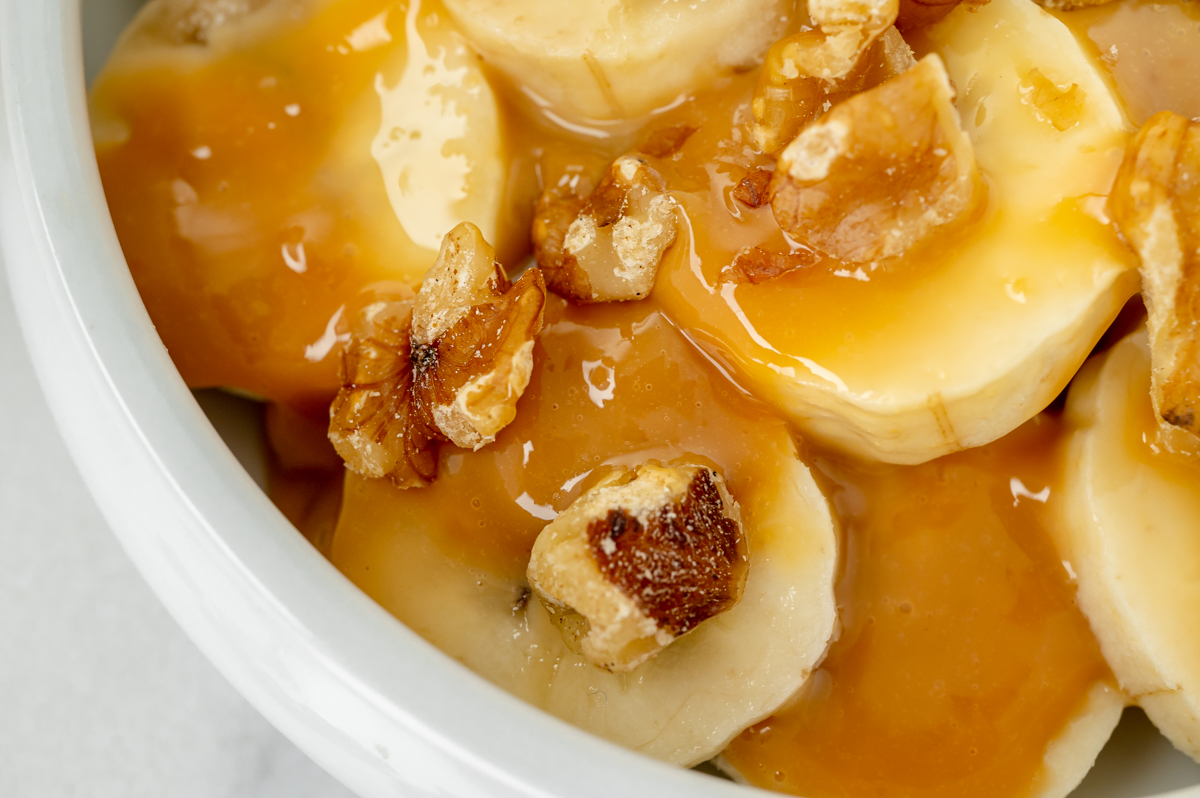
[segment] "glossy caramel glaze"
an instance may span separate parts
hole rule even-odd
[[[498,248],[502,262],[514,262],[527,247],[528,206],[516,197],[533,191],[506,173],[507,147],[496,102],[470,53],[434,0],[401,4],[384,0],[298,0],[270,4],[256,16],[214,30],[208,45],[168,43],[150,21],[129,31],[92,89],[91,112],[99,168],[119,239],[148,311],[180,372],[191,386],[230,386],[273,400],[311,406],[326,404],[337,388],[337,356],[348,331],[347,303],[368,283],[390,278],[416,282],[433,262],[441,236],[463,217],[472,218]],[[427,189],[412,197],[405,187],[418,183]],[[410,175],[399,161],[419,164]]]
[[[1093,684],[1113,680],[1086,622],[1074,603],[1074,590],[1046,531],[1060,499],[1057,481],[1060,435],[1058,418],[1043,414],[999,442],[915,467],[878,469],[837,460],[820,460],[819,467],[829,480],[847,532],[845,572],[838,589],[843,632],[801,698],[791,707],[744,732],[726,751],[726,760],[754,785],[813,798],[976,796],[1023,796],[1037,790],[1047,749],[1082,708]]]
[[[533,542],[544,525],[604,474],[607,465],[637,465],[653,459],[666,463],[681,457],[716,466],[727,480],[728,489],[739,501],[748,502],[765,475],[755,471],[776,461],[759,450],[759,442],[787,436],[783,423],[721,375],[650,302],[612,304],[578,307],[553,297],[547,301],[545,328],[535,347],[534,371],[514,420],[491,445],[474,452],[443,446],[436,478],[430,487],[403,491],[351,478],[347,491],[387,491],[389,511],[428,528],[439,546],[468,564],[500,578],[523,580]],[[386,526],[369,537],[341,535],[334,542],[333,560],[356,581],[386,579],[386,574],[359,571],[374,559],[359,549],[386,546]]]
[[[963,363],[991,365],[976,354],[1038,330],[1022,321],[1036,309],[1064,307],[1095,288],[1099,271],[1128,272],[1134,262],[1091,200],[1105,193],[1123,149],[1123,130],[1089,152],[1089,171],[1036,213],[1005,205],[1005,159],[980,156],[989,195],[973,215],[899,259],[855,269],[809,252],[783,236],[768,206],[734,198],[741,179],[774,163],[751,147],[748,132],[754,73],[727,78],[650,122],[641,135],[579,137],[527,125],[511,97],[497,99],[505,171],[503,213],[493,225],[501,260],[511,265],[527,250],[528,217],[537,188],[595,183],[614,156],[674,125],[697,130],[675,151],[649,157],[679,204],[682,229],[648,301],[580,308],[551,297],[529,387],[497,442],[473,453],[444,445],[433,485],[412,491],[351,476],[345,484],[358,509],[356,528],[330,538],[340,503],[340,469],[311,437],[312,418],[267,415],[276,460],[270,494],[289,518],[359,586],[401,617],[404,602],[438,601],[435,589],[413,598],[391,569],[406,556],[396,529],[423,534],[447,558],[507,585],[521,585],[536,534],[611,466],[681,458],[714,466],[751,517],[764,503],[779,452],[763,450],[792,434],[785,423],[734,380],[787,370],[863,397],[889,383],[898,397],[917,391],[946,368],[941,341],[971,340]],[[309,10],[240,48],[153,48],[109,66],[91,98],[99,162],[115,224],[139,289],[180,371],[191,385],[229,385],[298,407],[323,409],[337,386],[337,360],[363,287],[389,277],[416,282],[435,251],[401,221],[370,146],[385,125],[382,89],[402,85],[408,34],[438,29],[437,4],[346,0],[294,5]],[[1046,748],[1081,710],[1091,686],[1111,679],[1044,530],[1056,492],[1058,421],[1045,414],[997,443],[912,468],[860,465],[831,455],[818,461],[846,527],[841,636],[799,702],[735,739],[726,759],[755,785],[819,798],[870,796],[1025,796],[1039,785]],[[1104,53],[1114,42],[1124,55],[1107,65],[1135,120],[1166,103],[1187,114],[1193,99],[1136,52],[1154,42],[1154,20],[1170,19],[1164,52],[1187,53],[1196,13],[1185,3],[1124,3],[1060,16]],[[722,272],[749,246],[792,257],[804,266],[770,281],[725,282]],[[1106,266],[1024,271],[988,251],[988,241],[1017,235],[1038,241],[1045,262]],[[973,134],[993,123],[963,80],[959,102]],[[514,613],[529,595],[513,591]]]
[[[1191,0],[1124,0],[1090,8],[1055,13],[1079,36],[1095,46],[1098,57],[1114,81],[1133,122],[1139,126],[1156,113],[1169,110],[1192,119],[1200,115],[1200,7]]]

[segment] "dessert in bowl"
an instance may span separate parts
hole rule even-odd
[[[1188,712],[1150,709],[1164,682],[1187,693],[1185,679],[1127,669],[1122,646],[1162,651],[1152,634],[1166,607],[1119,628],[1104,615],[1096,568],[1076,572],[1067,549],[1082,537],[1076,496],[1082,416],[1051,407],[1138,287],[1139,275],[1183,274],[1149,292],[1151,333],[1188,341],[1187,300],[1165,301],[1188,284],[1190,129],[1180,116],[1154,117],[1138,137],[1121,79],[1087,32],[1138,7],[1051,13],[1023,0],[952,9],[872,4],[713,3],[684,12],[646,3],[556,16],[552,8],[481,3],[274,2],[151,2],[128,29],[92,90],[90,128],[115,231],[150,316],[186,383],[238,391],[264,403],[271,498],[332,564],[409,629],[506,691],[593,734],[678,766],[708,761],[736,780],[796,794],[1066,794],[1083,778],[1128,701],[1141,700],[1182,749],[1190,732]],[[1158,384],[1164,450],[1187,465],[1189,347],[1180,343]],[[1158,129],[1183,143],[1153,161]],[[371,667],[387,669],[411,654],[377,652]],[[645,767],[620,775],[646,790]],[[302,584],[321,562],[287,572]]]

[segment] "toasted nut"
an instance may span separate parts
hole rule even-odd
[[[821,0],[809,4],[809,12],[815,27],[777,42],[768,53],[760,75],[752,105],[755,120],[751,133],[759,149],[769,154],[777,153],[817,116],[857,92],[878,84],[908,69],[915,63],[911,50],[897,31],[891,27],[897,16],[898,0]]]
[[[900,0],[899,7],[899,12],[895,25],[902,32],[909,32],[933,23],[943,18],[959,5],[965,2],[966,6],[973,11],[977,10],[987,4],[990,0]]]
[[[650,156],[662,158],[671,156],[678,152],[686,142],[698,129],[694,126],[686,124],[677,124],[652,130],[639,145],[637,151]]]
[[[446,441],[475,450],[489,443],[516,415],[516,403],[530,382],[534,340],[541,329],[546,287],[538,268],[529,269],[514,287],[494,258],[494,251],[474,225],[462,222],[445,237],[437,260],[426,276],[419,295],[382,300],[369,305],[359,314],[343,357],[342,387],[331,408],[330,439],[349,468],[370,478],[389,476],[400,487],[426,486],[436,475],[436,442]]]
[[[531,269],[513,286],[495,259],[495,252],[472,223],[461,223],[445,237],[438,259],[425,277],[413,311],[412,336],[413,343],[414,395],[433,423],[448,440],[461,447],[476,449],[494,441],[496,434],[515,418],[517,401],[527,387],[532,371],[533,341],[541,330],[546,288],[539,269]]]
[[[1200,123],[1167,111],[1150,118],[1129,146],[1108,202],[1113,219],[1140,257],[1144,297],[1147,305],[1151,352],[1153,406],[1158,417],[1168,425],[1200,435]]]
[[[961,128],[953,102],[953,90],[939,56],[930,54],[906,73],[842,103],[804,130],[783,152],[771,184],[772,210],[781,227],[802,243],[845,261],[867,262],[902,254],[912,245],[971,209],[980,187],[971,143]]]
[[[533,227],[534,253],[552,291],[579,303],[644,299],[653,287],[662,256],[678,235],[674,200],[665,192],[662,178],[643,158],[628,154],[615,160],[603,180],[586,199],[555,190],[547,191],[538,202]]]
[[[1045,8],[1058,11],[1068,11],[1097,6],[1104,5],[1114,0],[1036,0],[1039,4]]]
[[[772,172],[762,168],[757,168],[750,171],[735,187],[732,193],[733,197],[748,207],[757,208],[767,203],[769,199],[768,190]]]
[[[528,569],[529,584],[563,629],[564,637],[595,665],[613,672],[629,672],[683,634],[738,603],[746,578],[748,557],[738,506],[726,490],[723,477],[704,466],[688,465],[666,467],[646,463],[635,470],[619,469],[578,499],[541,532],[534,545]]]
[[[721,272],[720,282],[737,284],[746,283],[758,284],[769,281],[797,269],[813,265],[820,259],[812,250],[800,249],[793,252],[782,253],[758,247],[753,247],[740,252],[732,263]]]
[[[381,299],[366,306],[355,319],[350,340],[342,355],[342,387],[330,409],[329,436],[336,450],[351,470],[371,478],[389,477],[400,487],[416,487],[428,484],[436,474],[435,433],[412,402],[411,323],[413,300],[411,292],[398,291],[394,297]]]

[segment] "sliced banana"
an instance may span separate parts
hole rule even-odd
[[[1123,687],[1176,747],[1200,761],[1200,458],[1196,452],[1170,452],[1158,438],[1159,429],[1150,399],[1150,347],[1143,329],[1121,341],[1106,354],[1091,361],[1079,375],[1068,397],[1067,414],[1074,431],[1069,446],[1064,488],[1066,499],[1061,546],[1066,565],[1078,576],[1078,600],[1100,642],[1104,655]]]
[[[662,268],[654,293],[678,320],[723,359],[733,362],[759,395],[787,414],[805,434],[859,456],[894,463],[915,463],[994,440],[1036,414],[1060,392],[1137,284],[1136,263],[1102,212],[1130,130],[1121,107],[1088,54],[1063,24],[1028,0],[996,0],[974,12],[962,6],[930,30],[918,47],[940,55],[958,92],[957,109],[987,189],[982,208],[958,228],[947,228],[898,258],[867,264],[821,262],[760,284],[722,284],[721,271],[741,254],[765,242],[788,251],[771,216],[740,208],[734,220],[714,185],[699,192],[668,180],[690,221],[689,242],[674,247]]]
[[[92,89],[91,112],[98,162],[119,238],[148,311],[186,380],[196,386],[226,385],[280,401],[301,402],[336,388],[337,351],[348,329],[349,301],[366,285],[389,278],[415,282],[433,264],[442,236],[462,221],[475,222],[508,263],[528,246],[523,226],[508,223],[513,205],[506,197],[509,171],[497,101],[476,57],[437,3],[382,4],[373,0],[156,0],[146,5],[120,43]]]
[[[1065,798],[1078,787],[1092,767],[1119,722],[1126,703],[1126,697],[1113,686],[1104,682],[1097,682],[1089,690],[1083,704],[1067,723],[1059,735],[1047,745],[1041,759],[1040,772],[1023,798]],[[724,756],[716,758],[716,766],[737,783],[753,786],[752,782]]]
[[[668,762],[690,766],[716,755],[736,733],[777,709],[802,686],[822,656],[834,630],[837,545],[831,511],[783,425],[746,399],[695,353],[683,337],[646,302],[564,309],[562,300],[550,301],[534,374],[514,421],[491,446],[476,452],[444,451],[437,479],[425,489],[401,492],[385,481],[349,476],[331,557],[335,565],[406,625],[483,677],[552,714],[610,740]],[[652,460],[667,466],[701,465],[720,475],[737,506],[748,559],[740,601],[687,631],[628,672],[615,674],[595,665],[531,590],[525,572],[534,541],[549,520],[559,517],[610,466],[639,466]],[[540,579],[548,579],[551,557],[540,557]],[[557,594],[568,588],[544,582],[539,587]]]
[[[758,65],[771,45],[785,33],[797,14],[794,0],[711,0],[689,3],[653,0],[446,0],[446,5],[481,56],[504,73],[537,104],[569,122],[636,119],[708,85],[720,77]]]

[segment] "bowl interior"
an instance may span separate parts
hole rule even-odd
[[[1200,765],[1175,749],[1157,731],[1138,708],[1129,708],[1091,773],[1073,795],[1077,798],[1131,798],[1161,794],[1200,784]],[[255,402],[216,390],[193,391],[198,405],[237,461],[260,489],[265,486],[266,470],[261,407]],[[88,86],[99,71],[123,28],[143,4],[143,0],[81,0],[83,64]]]

